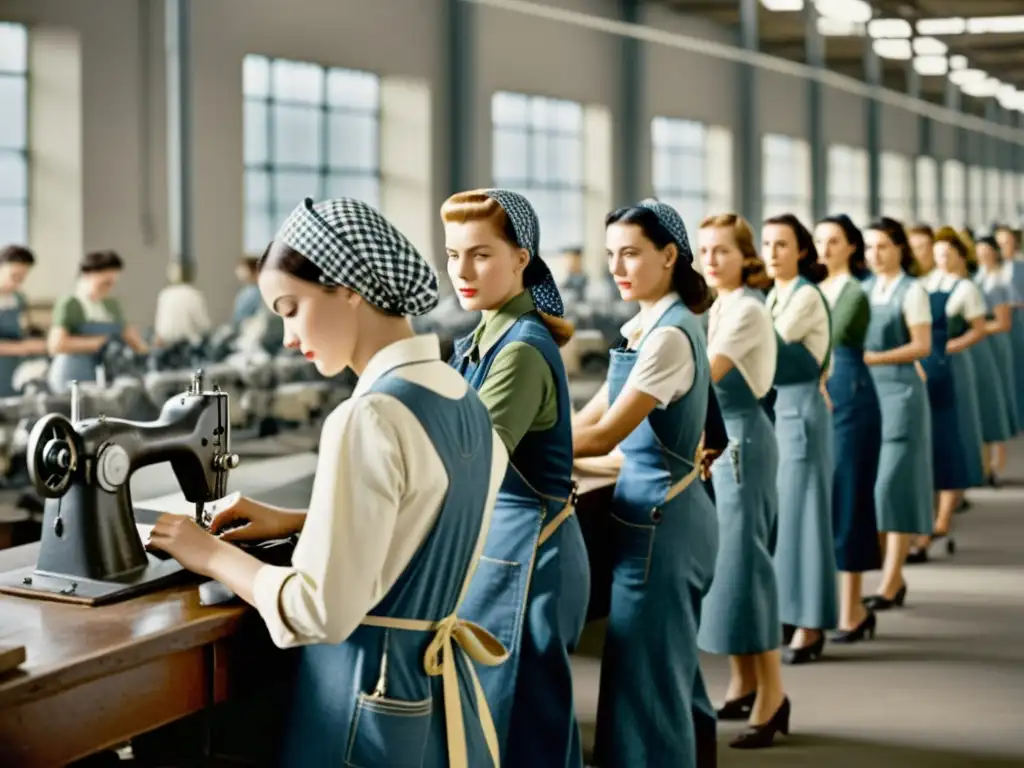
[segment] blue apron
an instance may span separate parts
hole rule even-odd
[[[937,289],[929,293],[932,316],[932,339],[931,354],[921,362],[926,373],[932,428],[933,481],[935,490],[962,490],[971,486],[967,462],[968,450],[963,438],[960,411],[957,406],[960,395],[956,387],[953,358],[947,354],[946,347],[951,334],[951,325],[946,313],[948,302],[956,283],[949,291]]]
[[[654,327],[678,327],[691,342],[695,364],[695,378],[689,392],[666,408],[656,408],[619,446],[625,458],[614,492],[611,516],[612,577],[611,600],[601,670],[594,763],[608,768],[653,766],[696,767],[699,741],[714,741],[715,715],[700,672],[697,642],[702,600],[709,590],[714,572],[718,534],[715,508],[699,481],[699,466],[694,462],[704,428],[710,377],[704,334],[695,316],[679,302],[667,309]],[[643,338],[637,349],[612,349],[608,377],[609,404],[613,403],[624,388],[644,343]]]
[[[236,328],[246,320],[257,314],[263,305],[262,297],[257,284],[247,284],[240,289],[236,295],[231,322]]]
[[[26,303],[24,297],[19,293],[8,294],[14,302],[14,306],[0,310],[0,339],[7,342],[23,340],[22,316]],[[10,397],[18,394],[13,387],[13,377],[16,370],[26,358],[21,355],[1,355],[0,360],[0,397]]]
[[[48,371],[48,381],[51,392],[64,392],[70,385],[70,381],[93,382],[97,379],[96,369],[102,363],[98,353],[91,354],[59,354],[54,356]],[[119,336],[123,331],[122,323],[114,321],[87,321],[76,326],[73,332],[74,336]]]
[[[980,487],[984,485],[983,440],[981,411],[978,399],[978,386],[974,360],[971,352],[972,347],[957,353],[949,355],[950,365],[954,380],[954,386],[957,394],[956,407],[963,447],[963,458],[965,475],[968,488]],[[956,338],[968,332],[968,325],[962,316],[948,317],[948,331],[950,340]]]
[[[779,456],[775,433],[765,409],[737,368],[733,368],[714,386],[729,438],[729,448],[711,467],[719,527],[719,549],[712,586],[704,602],[698,642],[702,651],[717,654],[740,655],[761,653],[778,648],[782,639],[778,594],[773,560],[778,512],[777,479]],[[743,289],[747,295],[764,299],[752,289]]]
[[[1000,378],[1009,430],[1009,438],[1015,437],[1020,428],[1016,395],[1016,382],[1014,368],[1014,357],[1011,332],[993,334],[987,338],[995,363],[996,371]],[[1008,287],[999,282],[995,275],[992,281],[986,280],[986,276],[980,273],[975,280],[985,296],[988,311],[987,319],[994,320],[994,307],[1000,304],[1012,304],[1012,296]]]
[[[515,449],[499,493],[485,549],[464,604],[463,615],[492,632],[508,650],[511,658],[500,666],[478,670],[494,719],[505,765],[581,767],[582,749],[575,711],[569,654],[575,649],[585,622],[590,588],[589,560],[579,523],[573,509],[571,402],[560,351],[538,313],[523,314],[476,364],[468,357],[472,335],[457,341],[453,363],[474,389],[481,388],[495,359],[508,343],[523,342],[537,349],[551,368],[557,389],[558,417],[552,429],[526,433]]]
[[[1024,309],[1017,308],[1016,304],[1024,300],[1024,262],[1015,260],[1009,262],[1011,297],[1014,308],[1012,312],[1012,319],[1011,341],[1014,363],[1015,393],[1018,410],[1018,418],[1024,422],[1024,414],[1019,413],[1024,409]],[[1024,423],[1020,423],[1019,428],[1024,430]]]
[[[470,633],[501,655],[493,639],[453,618],[465,619],[459,602],[471,573],[488,493],[492,458],[492,430],[487,410],[472,392],[454,401],[388,372],[368,390],[397,398],[418,418],[438,452],[451,483],[433,528],[393,587],[347,640],[341,643],[309,645],[300,649],[294,703],[286,712],[288,722],[282,764],[302,768],[317,766],[387,766],[391,768],[439,768],[458,765],[456,757],[465,744],[465,768],[498,765],[489,754],[483,713],[478,712],[473,671],[466,658],[473,645],[465,636]]]
[[[835,556],[831,506],[833,471],[832,420],[820,390],[820,378],[829,361],[828,355],[820,364],[802,342],[787,343],[779,337],[775,382],[777,396],[775,407],[775,427],[778,449],[778,508],[777,541],[774,558],[782,624],[813,629],[833,629],[838,621]],[[819,290],[803,277],[799,277],[786,303],[806,285]],[[768,304],[774,308],[777,298],[773,291]]]
[[[869,367],[879,399],[882,413],[882,446],[879,458],[879,470],[875,488],[876,512],[879,532],[931,535],[933,526],[933,477],[930,409],[927,389],[912,363],[891,365],[875,365]],[[904,297],[914,281],[904,274],[886,304],[872,303],[871,319],[865,343],[865,350],[879,352],[894,349],[909,343],[910,336],[903,317]],[[864,285],[865,292],[870,296],[877,278],[869,278]]]

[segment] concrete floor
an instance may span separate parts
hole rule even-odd
[[[970,493],[971,510],[956,517],[957,555],[907,567],[908,596],[906,608],[880,614],[877,640],[849,647],[826,645],[825,657],[814,665],[784,668],[784,681],[793,706],[792,735],[770,750],[739,752],[728,748],[727,742],[743,725],[726,723],[719,730],[719,768],[770,767],[930,768],[1024,766],[1024,442],[1011,446],[1007,487]],[[599,668],[600,632],[589,628],[585,652],[576,659],[577,703],[587,745],[593,742]],[[712,700],[721,701],[729,677],[726,658],[704,656],[702,662]],[[874,589],[878,574],[873,574],[865,589]]]

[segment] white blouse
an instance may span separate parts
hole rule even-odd
[[[947,317],[961,317],[968,322],[986,315],[986,307],[984,299],[976,285],[971,280],[935,270],[922,281],[929,294],[937,291],[952,292],[947,301],[945,311]]]
[[[674,326],[656,328],[644,338],[647,329],[657,324],[666,311],[679,299],[678,293],[670,292],[646,311],[642,310],[621,327],[620,331],[632,349],[643,339],[635,364],[628,377],[625,386],[647,394],[657,400],[660,407],[664,408],[683,397],[693,386],[695,375],[695,364],[692,344],[686,334],[680,329]]]
[[[871,305],[887,305],[893,293],[903,280],[908,280],[912,283],[904,295],[902,310],[905,322],[908,327],[923,325],[931,325],[932,317],[928,292],[921,283],[903,273],[890,280],[877,275],[870,296]]]
[[[742,289],[718,296],[710,311],[709,324],[708,357],[712,360],[718,355],[728,358],[744,378],[754,395],[759,398],[764,397],[771,388],[776,371],[777,340],[771,316],[765,304],[755,296]]]
[[[852,281],[853,277],[849,273],[845,273],[833,278],[828,278],[818,285],[819,288],[831,307],[835,306],[845,286]]]
[[[828,352],[830,341],[829,313],[825,301],[813,285],[804,285],[797,289],[795,282],[781,289],[773,289],[768,298],[768,304],[771,309],[775,328],[779,336],[787,343],[801,342],[819,363],[823,362]]]
[[[339,405],[324,421],[308,514],[290,567],[261,566],[254,583],[254,602],[277,646],[343,642],[396,582],[434,526],[450,484],[440,457],[418,418],[395,397],[366,391],[386,372],[401,364],[394,374],[449,398],[460,398],[468,387],[462,376],[440,359],[439,339],[432,334],[395,342],[377,353],[368,363],[351,398]],[[497,492],[507,467],[507,453],[499,436],[491,429],[493,455],[489,480],[489,490],[475,556],[479,558],[489,527]]]

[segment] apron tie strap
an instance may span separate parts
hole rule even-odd
[[[545,543],[566,520],[574,514],[578,500],[578,484],[573,481],[570,495],[561,511],[556,515],[543,527],[539,536],[537,544],[538,548]]]
[[[679,495],[684,491],[699,477],[704,454],[703,438],[699,444],[693,460],[694,465],[690,472],[670,487],[666,495],[664,503],[667,503]]]

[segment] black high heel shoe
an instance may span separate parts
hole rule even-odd
[[[904,605],[907,592],[907,587],[905,583],[891,600],[880,594],[869,596],[862,601],[864,606],[868,609],[875,612],[889,610],[895,607],[903,607]]]
[[[853,630],[839,630],[831,637],[831,642],[842,644],[851,644],[867,639],[874,639],[876,632],[877,617],[875,613],[869,611],[866,617]]]
[[[758,749],[772,747],[776,733],[789,734],[791,709],[790,700],[786,697],[776,712],[769,721],[761,725],[752,726],[730,742],[729,747],[737,749]]]
[[[931,538],[927,545],[917,549],[913,549],[909,551],[905,561],[906,564],[921,564],[929,562],[929,547],[932,542]]]
[[[789,646],[785,646],[782,650],[782,660],[785,665],[796,665],[803,664],[815,661],[821,658],[825,642],[825,638],[824,633],[821,633],[816,641],[810,645],[800,648],[793,648]]]
[[[756,699],[756,689],[755,691],[736,699],[726,701],[720,709],[716,710],[717,717],[719,721],[740,721],[748,719]]]

